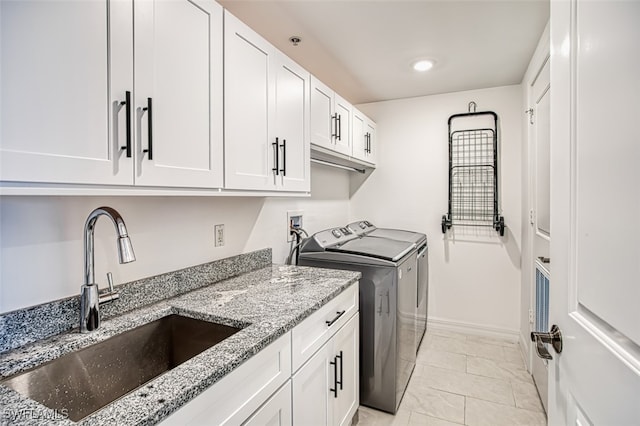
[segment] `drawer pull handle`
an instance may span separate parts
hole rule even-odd
[[[336,316],[331,320],[330,321],[326,321],[327,326],[330,326],[334,324],[345,312],[345,310],[341,310],[343,311],[336,312]]]

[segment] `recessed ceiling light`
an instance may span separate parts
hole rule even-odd
[[[430,60],[421,60],[417,61],[413,64],[413,68],[415,71],[424,72],[430,70],[434,65],[434,61]]]

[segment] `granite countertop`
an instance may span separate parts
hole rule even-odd
[[[226,375],[242,363],[295,326],[312,313],[358,280],[360,275],[356,272],[321,269],[307,267],[272,265],[206,286],[197,290],[125,313],[102,322],[101,328],[88,334],[80,334],[76,331],[62,334],[17,348],[0,355],[0,377],[5,378],[53,359],[167,315],[178,314],[242,328],[239,332],[82,420],[76,424],[95,425],[144,425],[157,423]],[[21,395],[5,386],[0,384],[0,424],[22,425],[47,423],[66,425],[75,424],[63,415]]]

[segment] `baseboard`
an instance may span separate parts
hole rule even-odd
[[[529,352],[530,351],[529,340],[521,332],[519,335],[519,345],[523,359],[528,372],[531,373],[532,371],[531,360],[531,356]]]
[[[451,331],[474,335],[497,338],[510,341],[514,343],[519,342],[520,338],[520,334],[518,330],[513,330],[502,328],[476,324],[430,317],[429,316],[427,328],[428,330],[432,327],[436,329]]]

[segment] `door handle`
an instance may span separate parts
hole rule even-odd
[[[276,173],[275,174],[275,175],[279,175],[279,151],[278,153],[279,145],[279,140],[276,136],[275,142],[271,143],[274,149],[274,161],[275,167],[271,170]]]
[[[152,98],[148,97],[147,100],[147,107],[142,110],[147,112],[148,137],[148,148],[142,151],[147,154],[149,160],[153,160],[153,144],[152,131],[153,127],[152,122]]]
[[[338,135],[337,136],[338,122],[338,115],[336,112],[335,114],[331,116],[331,120],[333,129],[332,128],[332,133],[331,137],[337,139]]]
[[[337,384],[338,386],[337,373],[337,357],[334,357],[333,361],[330,362],[330,365],[332,365],[334,369],[334,386],[333,388],[329,388],[329,391],[334,393],[334,398],[337,398],[338,389]]]
[[[549,264],[550,263],[550,259],[549,257],[539,256],[538,258],[540,261],[541,262],[545,264]]]
[[[131,121],[131,92],[126,90],[125,95],[125,101],[120,102],[120,106],[125,105],[126,121],[126,145],[121,147],[121,150],[126,150],[126,157],[131,159],[132,154],[131,128],[132,130]]]
[[[336,389],[338,384],[340,385],[340,390],[343,390],[343,351],[340,351],[340,354],[335,357],[340,359],[340,380],[338,381],[336,381]]]
[[[386,293],[387,303],[387,314],[390,314],[390,292],[388,289]]]
[[[562,335],[558,326],[554,324],[549,332],[531,332],[531,341],[536,343],[536,350],[537,354],[540,358],[549,360],[553,358],[544,345],[546,343],[550,343],[554,349],[556,353],[560,354],[563,348]]]
[[[283,176],[286,176],[286,139],[283,139],[283,143],[279,146],[282,148],[283,161],[282,159],[282,168],[279,170],[281,171]]]

